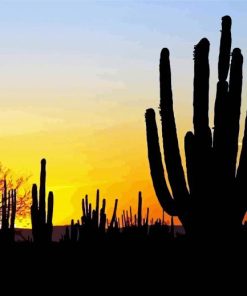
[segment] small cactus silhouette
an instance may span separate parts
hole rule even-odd
[[[53,192],[49,192],[48,196],[48,200],[47,215],[46,214],[46,160],[42,158],[41,162],[40,183],[39,195],[38,199],[38,194],[37,185],[33,183],[32,192],[31,218],[32,224],[32,229],[33,239],[35,243],[47,243],[52,241],[52,236],[53,226],[52,222],[53,214],[53,207],[54,201]]]
[[[4,186],[2,195],[1,206],[1,217],[0,215],[1,220],[0,239],[6,243],[14,242],[15,238],[15,227],[16,207],[16,191],[15,189],[9,190],[7,188],[7,183],[5,179],[4,182]]]

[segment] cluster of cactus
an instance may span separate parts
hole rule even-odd
[[[164,211],[163,214],[163,218],[154,220],[155,219],[151,218],[149,223],[149,208],[146,209],[146,216],[147,217],[143,218],[142,202],[142,192],[138,192],[138,205],[137,214],[135,214],[133,220],[132,211],[131,205],[129,212],[126,210],[123,211],[122,216],[122,232],[126,234],[132,234],[136,236],[148,237],[157,238],[159,235],[161,239],[173,238],[175,237],[174,216],[171,217],[171,223],[170,227],[165,223],[164,218]]]
[[[33,183],[32,190],[32,200],[31,211],[32,231],[33,239],[35,243],[48,243],[52,241],[53,223],[52,225],[53,211],[53,207],[54,201],[53,192],[49,192],[48,196],[48,200],[47,215],[46,214],[46,160],[42,158],[41,162],[40,183],[39,195],[38,199],[38,194],[37,185]]]
[[[126,228],[132,227],[136,227],[140,228],[145,227],[147,228],[149,221],[149,208],[147,208],[146,217],[147,218],[142,218],[142,192],[139,192],[138,195],[138,205],[137,214],[135,214],[133,218],[132,213],[132,209],[131,205],[130,208],[129,212],[124,210],[122,214],[122,227],[128,229]]]
[[[209,105],[209,42],[205,37],[196,45],[194,51],[194,82],[193,105],[194,113],[193,117],[194,133],[188,132],[185,137],[185,147],[188,189],[180,155],[173,105],[169,51],[166,47],[162,50],[160,60],[160,112],[162,129],[163,145],[167,173],[172,192],[169,191],[167,182],[164,173],[154,109],[148,109],[145,114],[149,164],[154,188],[158,199],[162,207],[169,215],[178,216],[189,236],[198,237],[202,235],[208,237],[232,236],[240,234],[245,213],[247,209],[247,187],[245,183],[245,177],[247,173],[247,118],[246,121],[238,169],[237,162],[239,127],[242,84],[242,69],[243,59],[240,49],[235,48],[231,55],[231,20],[230,16],[223,16],[222,21],[222,26],[218,67],[218,79],[214,113],[214,131],[212,135],[209,125],[208,109]],[[229,69],[230,69],[229,82],[227,80]]]
[[[147,208],[146,217],[143,219],[142,208],[142,193],[139,191],[138,198],[138,207],[137,214],[132,215],[132,208],[130,205],[130,210],[123,210],[121,224],[119,218],[117,218],[117,209],[118,201],[116,198],[112,217],[110,221],[107,219],[105,211],[106,205],[106,200],[103,198],[101,210],[99,207],[100,201],[99,194],[99,190],[97,190],[96,197],[96,204],[95,209],[92,209],[92,205],[88,200],[88,196],[86,195],[85,199],[82,199],[82,213],[81,222],[78,220],[75,224],[75,220],[71,220],[71,225],[66,227],[65,233],[62,237],[62,241],[67,242],[84,242],[93,238],[113,237],[115,238],[122,234],[126,238],[144,238],[149,236],[153,238],[156,238],[160,236],[165,239],[170,238],[174,238],[175,233],[174,229],[173,216],[171,219],[171,227],[165,224],[163,215],[163,222],[160,218],[155,221],[151,219],[152,223],[149,225],[149,208]]]
[[[2,241],[7,242],[13,242],[15,238],[15,227],[16,207],[16,190],[14,189],[8,191],[7,187],[7,183],[5,179],[4,181],[4,186],[2,195],[1,208],[1,224],[0,237]]]
[[[95,209],[92,209],[92,204],[88,200],[88,195],[84,196],[86,197],[82,199],[82,211],[81,224],[79,219],[76,224],[72,218],[71,222],[70,231],[67,226],[65,234],[63,238],[64,241],[70,241],[74,242],[81,241],[89,237],[94,238],[99,236],[105,234],[106,230],[110,232],[117,232],[119,229],[119,222],[117,218],[117,213],[118,199],[115,200],[114,209],[110,223],[107,218],[105,210],[106,208],[106,201],[104,198],[102,201],[102,205],[101,210],[99,206],[100,202],[100,193],[97,189],[96,198],[96,202]]]

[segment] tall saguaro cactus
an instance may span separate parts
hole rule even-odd
[[[40,243],[44,243],[51,242],[52,238],[53,224],[52,225],[53,211],[53,207],[54,201],[53,192],[49,192],[48,196],[48,200],[47,215],[46,214],[46,160],[42,158],[41,162],[40,183],[39,195],[38,199],[38,194],[37,185],[33,183],[32,192],[32,200],[31,213],[32,227],[32,231],[34,242]]]
[[[231,40],[231,20],[230,16],[223,16],[218,68],[218,78],[214,118],[214,130],[213,137],[210,129],[208,112],[209,104],[209,41],[204,37],[194,48],[194,81],[193,104],[194,113],[193,118],[194,132],[188,132],[185,137],[185,148],[187,172],[188,190],[179,149],[173,106],[169,52],[166,48],[162,50],[160,60],[160,111],[164,154],[167,173],[172,192],[170,193],[165,177],[154,110],[150,109],[146,110],[146,125],[148,153],[151,174],[154,187],[158,200],[165,211],[172,216],[178,216],[184,226],[187,233],[195,237],[201,234],[208,236],[230,235],[239,234],[247,207],[247,188],[244,179],[247,174],[247,118],[245,128],[241,155],[238,169],[236,171],[242,84],[242,69],[243,59],[240,49],[233,49],[230,66]],[[227,79],[229,70],[230,68],[229,83]]]

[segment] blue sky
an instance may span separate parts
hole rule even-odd
[[[131,86],[132,80],[139,86],[138,76],[145,82],[154,76],[161,47],[169,47],[174,64],[174,74],[178,73],[178,80],[185,75],[184,68],[187,68],[187,64],[179,64],[179,60],[192,61],[193,45],[203,37],[208,37],[211,43],[211,52],[210,57],[212,62],[216,59],[219,41],[220,17],[229,13],[233,19],[233,45],[240,46],[244,54],[247,47],[245,35],[246,19],[245,14],[247,6],[245,2],[229,1],[135,1],[0,1],[0,37],[1,41],[0,54],[10,59],[4,58],[3,65],[8,64],[8,68],[18,66],[32,76],[34,70],[38,70],[39,62],[48,67],[52,74],[55,69],[61,73],[62,63],[67,71],[78,74],[77,69],[70,69],[73,63],[77,64],[84,63],[90,67],[100,69],[100,75],[108,76],[115,71],[119,75],[111,75],[110,80],[120,80],[127,83],[135,90],[135,85]],[[72,87],[76,84],[65,75],[63,79],[68,81],[68,87]],[[44,73],[40,73],[40,80],[46,81]],[[27,70],[23,69],[23,64],[27,65]],[[4,75],[0,68],[0,76]],[[145,70],[147,75],[143,77]]]
[[[233,40],[233,47],[240,47],[245,58],[247,54],[247,40],[246,36],[247,20],[246,16],[247,6],[246,1],[103,1],[18,1],[0,1],[0,101],[1,105],[0,124],[5,125],[6,112],[18,112],[19,124],[9,125],[4,130],[4,134],[41,129],[51,129],[66,125],[74,128],[80,126],[82,111],[85,126],[115,125],[114,114],[119,122],[134,122],[143,125],[143,114],[145,109],[151,106],[157,107],[159,98],[158,79],[159,53],[164,46],[170,48],[174,101],[179,124],[186,130],[191,127],[183,124],[184,121],[189,122],[192,112],[193,56],[194,45],[204,36],[210,40],[210,61],[211,69],[210,92],[210,109],[212,115],[217,77],[217,64],[221,17],[227,14],[231,15],[233,22],[232,30]],[[246,89],[244,86],[243,97],[243,107],[246,106]],[[29,119],[38,118],[34,125],[28,124]],[[244,63],[244,74],[247,68]]]

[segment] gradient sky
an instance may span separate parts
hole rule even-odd
[[[192,128],[193,47],[203,37],[207,37],[211,44],[210,58],[211,70],[210,109],[213,110],[221,19],[222,15],[229,14],[233,20],[233,47],[241,47],[243,55],[247,57],[246,17],[247,3],[234,1],[104,1],[23,1],[0,1],[0,161],[18,174],[32,174],[31,182],[37,182],[39,178],[39,162],[44,156],[47,160],[47,188],[54,191],[55,201],[54,224],[64,224],[69,222],[72,217],[76,219],[81,216],[81,198],[87,193],[94,202],[96,189],[101,189],[101,196],[107,198],[107,210],[112,211],[114,200],[118,196],[120,210],[131,204],[136,208],[138,190],[143,190],[144,206],[151,206],[151,216],[158,217],[162,213],[152,188],[147,158],[144,117],[145,109],[152,106],[158,109],[159,99],[158,76],[159,52],[164,47],[170,48],[175,111],[181,149],[185,132]],[[246,111],[246,88],[243,89],[243,115]]]

